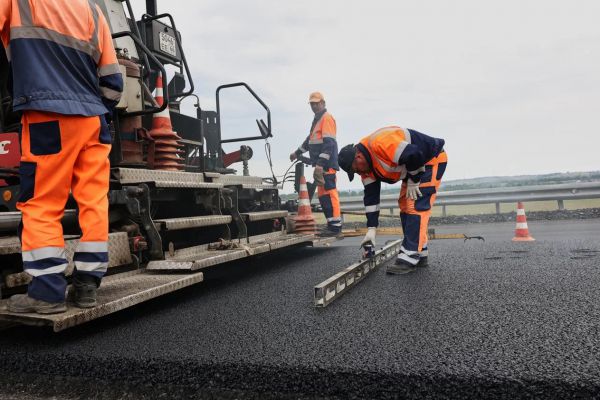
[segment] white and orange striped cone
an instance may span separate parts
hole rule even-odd
[[[512,241],[536,241],[532,236],[531,238],[528,228],[524,207],[522,202],[518,202],[517,210],[516,223],[515,235]]]
[[[180,170],[184,168],[183,161],[180,155],[183,151],[181,150],[182,146],[179,141],[181,139],[173,129],[168,106],[166,109],[153,115],[152,128],[148,135],[154,140],[154,148],[153,163],[155,169],[168,170]],[[155,99],[158,105],[161,107],[164,103],[163,81],[162,74],[159,74],[156,82],[156,88]]]
[[[312,234],[316,233],[316,222],[312,213],[305,176],[300,177],[300,187],[298,205],[298,214],[290,218],[293,222],[293,232],[297,233]]]

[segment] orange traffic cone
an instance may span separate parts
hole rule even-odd
[[[154,169],[169,170],[180,170],[184,168],[182,154],[184,153],[183,148],[179,141],[181,138],[173,130],[168,107],[166,109],[153,115],[152,129],[149,134],[153,141],[154,145],[154,151],[148,158],[152,158],[152,162]],[[155,100],[160,107],[164,104],[163,83],[162,73],[158,75],[156,83],[156,93]]]
[[[535,240],[532,236],[531,238],[528,228],[524,207],[522,202],[518,202],[517,210],[516,223],[515,236],[511,241],[533,241]]]
[[[293,222],[294,232],[299,233],[312,234],[316,233],[316,222],[312,214],[306,180],[303,175],[300,179],[299,203],[297,215],[290,218]]]

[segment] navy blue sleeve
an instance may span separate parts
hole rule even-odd
[[[308,151],[309,147],[308,148],[309,140],[309,136],[307,136],[303,143],[296,151],[296,155],[299,156]]]
[[[330,137],[323,137],[323,143],[321,147],[321,152],[318,159],[317,164],[324,167],[328,166],[331,159],[336,156],[337,147],[337,143],[335,138]]]
[[[367,227],[377,227],[380,210],[380,195],[381,181],[370,178],[363,178],[364,190],[364,197],[363,201],[365,206],[365,210],[367,221]]]
[[[409,178],[414,182],[419,182],[422,175],[424,171],[424,166],[427,161],[425,157],[418,147],[412,144],[408,144],[404,149],[401,154],[397,162],[398,165],[405,165],[408,172]]]

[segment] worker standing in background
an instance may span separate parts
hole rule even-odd
[[[325,231],[321,232],[320,236],[342,237],[342,223],[339,196],[336,185],[336,173],[339,169],[337,157],[338,149],[336,138],[336,123],[332,115],[327,111],[324,96],[319,92],[314,92],[309,95],[309,103],[315,115],[308,136],[300,147],[290,155],[290,160],[294,161],[302,154],[308,151],[314,171],[313,175],[317,190],[319,201],[327,221],[327,227]]]
[[[0,35],[11,65],[13,110],[23,112],[21,140],[22,157],[20,166],[21,188],[17,206],[23,214],[20,232],[24,270],[33,277],[26,294],[11,296],[7,310],[18,313],[33,312],[48,314],[66,311],[65,299],[67,283],[64,273],[68,264],[65,251],[61,221],[70,190],[78,204],[79,219],[82,235],[75,251],[73,281],[75,304],[81,307],[96,306],[96,290],[108,266],[108,220],[109,154],[112,140],[109,125],[113,109],[120,99],[123,86],[109,27],[104,16],[95,3],[87,0],[3,0],[0,4]]]
[[[394,274],[404,274],[414,271],[417,266],[427,266],[428,255],[427,240],[428,222],[447,163],[447,156],[443,148],[445,141],[413,130],[393,126],[380,129],[362,139],[357,145],[347,145],[340,151],[338,159],[340,167],[347,172],[351,182],[355,173],[360,174],[364,188],[364,201],[368,231],[361,245],[371,242],[374,246],[379,215],[381,182],[394,183],[402,180],[399,202],[401,221],[404,237],[400,252],[393,265],[388,266],[387,273]]]

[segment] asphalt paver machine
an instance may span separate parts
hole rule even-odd
[[[17,232],[22,217],[16,207],[19,196],[19,114],[12,111],[12,101],[7,86],[9,71],[5,54],[0,54],[1,101],[0,114],[0,288],[0,320],[33,325],[48,325],[59,331],[91,320],[202,281],[204,268],[292,246],[327,244],[332,239],[321,239],[311,234],[287,233],[287,210],[282,209],[275,174],[271,177],[252,176],[249,169],[253,151],[248,143],[272,138],[270,110],[250,86],[243,82],[223,85],[216,89],[216,111],[202,110],[197,102],[195,117],[181,113],[181,100],[190,97],[195,98],[192,75],[185,56],[182,39],[171,14],[157,12],[156,0],[146,0],[146,13],[136,21],[129,0],[96,0],[110,26],[125,84],[123,96],[113,115],[110,188],[108,194],[110,207],[109,270],[98,292],[98,307],[84,310],[71,305],[66,313],[53,315],[11,314],[4,307],[5,299],[12,294],[24,291],[31,277],[23,271]],[[223,139],[221,133],[221,92],[233,88],[247,91],[264,109],[266,119],[256,119],[256,136]],[[63,224],[67,252],[71,258],[79,237],[76,202],[70,199],[67,204]],[[153,129],[153,116],[167,109],[173,129]],[[162,104],[154,97],[158,76],[166,77]],[[223,149],[223,143],[240,143],[240,149],[227,154]],[[242,166],[240,174],[231,166]]]

